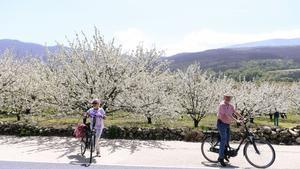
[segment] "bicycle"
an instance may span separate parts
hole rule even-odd
[[[242,144],[246,142],[244,146],[243,153],[248,163],[257,168],[265,168],[269,167],[274,163],[275,159],[275,151],[272,145],[267,141],[263,139],[258,138],[248,129],[247,124],[248,120],[243,121],[245,131],[239,144],[237,148],[235,149],[231,147],[229,146],[231,145],[226,146],[225,153],[225,157],[229,158],[237,156]],[[211,162],[216,163],[218,162],[219,145],[220,141],[220,136],[218,131],[207,131],[209,132],[204,132],[205,136],[201,146],[201,151],[205,159]],[[265,162],[259,163],[262,160],[266,160]]]
[[[92,129],[91,130],[88,124],[86,127],[86,136],[82,138],[80,142],[81,148],[81,154],[83,157],[87,149],[91,150],[90,151],[90,155],[89,162],[91,165],[93,157],[93,153],[95,150],[96,136],[95,127],[94,129],[95,125],[95,119],[96,118],[92,117],[93,123]]]

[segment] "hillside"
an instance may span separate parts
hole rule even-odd
[[[246,43],[233,45],[228,47],[229,48],[236,48],[253,47],[271,47],[288,46],[299,46],[300,44],[300,38],[295,38],[291,39],[271,39],[259,41]]]
[[[166,58],[167,60],[171,61],[171,68],[173,69],[184,68],[193,63],[198,62],[201,64],[202,68],[206,69],[210,69],[216,71],[224,71],[228,69],[235,69],[239,68],[246,62],[253,60],[259,61],[260,60],[269,60],[280,59],[286,61],[290,61],[297,65],[300,65],[300,46],[281,46],[277,47],[266,47],[244,48],[227,48],[207,50],[202,52],[190,53],[185,53],[177,54],[173,56]]]
[[[0,40],[0,55],[4,53],[5,50],[10,49],[16,56],[17,57],[21,58],[27,55],[31,55],[35,57],[40,58],[43,60],[45,60],[46,54],[46,47],[42,45],[34,43],[22,42],[22,41],[7,39],[4,39]],[[48,49],[51,52],[57,51],[60,48],[57,46],[49,46]]]

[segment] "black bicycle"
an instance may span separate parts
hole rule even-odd
[[[243,153],[247,161],[253,166],[257,168],[265,168],[269,167],[274,163],[275,159],[275,151],[273,147],[269,142],[264,139],[261,139],[257,137],[248,129],[247,125],[248,119],[243,122],[245,129],[241,140],[237,148],[235,149],[229,146],[230,145],[226,146],[225,153],[225,157],[229,158],[237,156],[238,152],[241,146],[245,141],[245,145],[243,149]],[[201,151],[205,159],[211,162],[216,163],[218,162],[218,157],[220,142],[220,136],[218,131],[206,131],[208,132],[204,132],[205,136],[201,146]]]
[[[95,150],[96,136],[95,127],[94,129],[95,125],[95,119],[96,118],[92,117],[93,123],[94,124],[92,128],[93,129],[90,129],[90,125],[88,123],[86,126],[86,136],[81,139],[81,154],[83,157],[87,149],[91,150],[90,151],[90,155],[89,162],[91,165],[93,157],[93,153]],[[85,121],[84,122],[85,124]]]

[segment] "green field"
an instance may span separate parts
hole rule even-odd
[[[282,69],[284,70],[280,70],[268,71],[271,73],[275,73],[288,72],[288,73],[291,72],[300,72],[300,69]]]
[[[153,124],[147,124],[146,120],[143,116],[125,112],[116,112],[108,115],[105,121],[105,125],[109,126],[113,125],[127,127],[139,127],[152,128],[159,127],[182,128],[193,128],[193,122],[188,115],[183,115],[174,119],[169,119],[153,118]],[[31,123],[35,125],[47,127],[63,128],[68,126],[72,126],[76,125],[80,121],[81,121],[79,117],[48,118],[35,116],[31,117],[27,116],[29,117],[22,118],[21,122]],[[287,128],[293,127],[300,124],[300,115],[288,113],[288,119],[279,119],[279,126]],[[216,114],[210,114],[203,118],[199,125],[199,129],[203,129],[209,127],[215,127],[216,121]],[[269,116],[261,116],[254,119],[255,125],[264,125],[273,126],[273,122],[270,121]],[[12,123],[16,122],[16,117],[14,116],[0,115],[0,121],[7,121]]]

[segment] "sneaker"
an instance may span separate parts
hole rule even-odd
[[[225,160],[228,162],[229,162],[229,157],[227,156],[225,156],[224,159]]]
[[[220,166],[226,167],[226,163],[225,163],[223,158],[218,158],[218,162],[222,165]]]

